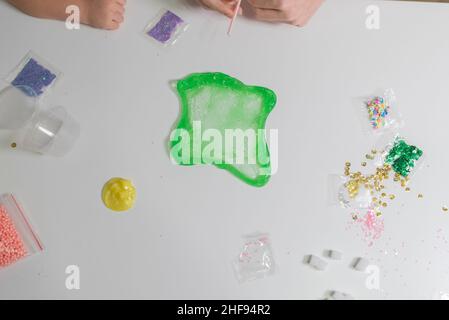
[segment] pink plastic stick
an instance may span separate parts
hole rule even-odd
[[[228,35],[230,35],[233,27],[233,25],[238,15],[238,11],[239,12],[242,0],[238,0],[233,17],[230,22],[230,24],[228,30]]]

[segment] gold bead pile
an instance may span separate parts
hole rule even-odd
[[[372,207],[376,209],[379,208],[386,208],[388,205],[387,200],[393,200],[397,197],[393,194],[387,194],[385,191],[385,184],[393,176],[393,181],[398,183],[405,191],[409,192],[411,189],[407,186],[409,179],[408,177],[403,177],[399,174],[394,172],[391,165],[387,164],[376,168],[374,173],[369,174],[365,174],[360,171],[351,171],[351,162],[345,162],[344,175],[347,179],[344,186],[350,198],[355,199],[363,188],[369,191],[372,197]],[[374,160],[378,150],[372,150],[371,153],[366,155],[366,159]],[[362,161],[361,166],[366,167],[367,163]],[[423,194],[419,194],[417,198],[422,198]],[[377,211],[378,215],[382,214]]]

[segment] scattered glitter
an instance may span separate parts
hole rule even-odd
[[[158,22],[146,33],[156,40],[164,44],[168,43],[169,41],[175,34],[179,29],[180,26],[184,24],[184,21],[178,16],[172,12],[167,10],[162,16]]]
[[[384,230],[384,223],[383,218],[380,217],[381,215],[378,216],[376,211],[372,210],[368,210],[366,214],[358,219],[356,223],[360,223],[361,229],[363,233],[363,237],[370,247],[373,245],[374,241],[380,238]]]
[[[12,82],[12,85],[22,90],[26,94],[30,96],[38,96],[42,94],[44,89],[50,86],[56,78],[56,75],[41,65],[34,59],[30,58],[29,60],[20,72]]]

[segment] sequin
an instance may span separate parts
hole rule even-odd
[[[417,160],[419,160],[423,154],[423,151],[418,148],[414,146],[409,145],[402,139],[396,139],[393,146],[386,156],[385,161],[387,164],[391,165],[394,171],[403,177],[407,177],[415,166]],[[401,185],[405,185],[405,181],[403,184],[401,181]]]
[[[373,197],[372,202],[375,205],[378,201],[381,206],[382,202],[379,202],[377,197],[374,197],[374,195],[385,187],[380,183],[387,178],[391,169],[390,165],[386,165],[376,169],[375,174],[365,175],[360,172],[349,173],[349,180],[343,185],[346,189],[347,193],[351,199],[355,199],[359,194],[361,189],[363,188],[370,191],[370,193]],[[346,176],[348,172],[346,170],[345,174]]]

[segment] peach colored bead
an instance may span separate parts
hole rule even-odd
[[[7,211],[5,207],[0,205],[0,267],[5,267],[12,264],[16,262],[27,255],[27,252],[24,244],[18,232],[15,227],[13,222],[9,216]]]

